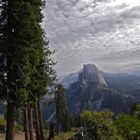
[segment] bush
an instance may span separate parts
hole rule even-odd
[[[0,132],[4,132],[6,129],[6,120],[2,118],[0,118]]]
[[[118,136],[117,128],[115,127],[113,123],[113,119],[112,119],[114,115],[114,113],[110,111],[106,110],[108,111],[95,112],[87,111],[82,112],[80,116],[81,120],[81,125],[82,125],[87,128],[95,127],[94,128],[95,134],[94,138],[96,135],[96,140],[122,140],[122,138]]]
[[[15,131],[18,132],[22,132],[23,130],[23,126],[21,125],[15,125]]]
[[[119,132],[123,137],[125,140],[140,140],[140,121],[137,117],[130,115],[121,114],[114,122],[114,123],[117,127]]]

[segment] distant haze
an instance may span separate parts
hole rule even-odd
[[[134,69],[140,66],[140,0],[46,0],[46,7],[43,11],[45,16],[43,24],[43,27],[45,30],[49,39],[51,49],[57,50],[54,57],[57,62],[56,69],[59,74],[67,74],[81,69],[83,64],[92,63],[96,64],[100,69],[106,71],[115,72]]]

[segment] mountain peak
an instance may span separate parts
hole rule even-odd
[[[89,82],[95,83],[95,85],[102,87],[108,87],[108,86],[104,78],[103,73],[103,72],[99,70],[97,66],[94,64],[84,64],[82,69],[78,72],[69,74],[69,75],[60,80],[60,82],[66,87],[64,88],[69,88],[70,85],[76,82],[79,82],[86,85]]]
[[[93,82],[99,86],[103,87],[107,87],[107,84],[105,80],[102,72],[98,69],[96,65],[92,64],[85,64],[83,67],[82,73],[81,71],[79,74],[79,81],[83,83],[84,84],[85,84],[90,81]]]
[[[97,70],[97,68],[95,64],[84,64],[83,69],[87,70],[89,73],[93,73],[92,72]]]

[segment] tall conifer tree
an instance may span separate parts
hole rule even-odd
[[[66,131],[70,130],[71,126],[71,120],[70,115],[68,111],[67,100],[66,101],[65,88],[62,86],[64,85],[59,84],[58,86],[57,84],[56,99],[56,112],[57,128],[59,132],[60,130],[60,129],[64,131]]]
[[[5,92],[0,92],[3,97],[5,96],[7,100],[7,127],[6,140],[14,140],[14,116],[15,106],[32,106],[37,99],[38,104],[42,96],[44,96],[47,91],[47,87],[50,82],[54,80],[55,74],[52,68],[52,62],[50,58],[51,51],[49,49],[45,49],[46,44],[44,40],[44,34],[40,24],[43,18],[41,12],[44,3],[40,0],[28,1],[30,0],[1,0],[0,31],[0,67],[2,68],[0,74],[0,87]]]

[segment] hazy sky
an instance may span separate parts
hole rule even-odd
[[[45,16],[43,27],[45,28],[48,37],[50,41],[50,48],[57,50],[54,57],[57,62],[56,69],[59,74],[67,74],[79,70],[83,64],[89,63],[93,63],[97,65],[101,70],[108,71],[119,71],[127,69],[132,69],[140,65],[140,0],[46,0],[46,9],[44,10]]]

